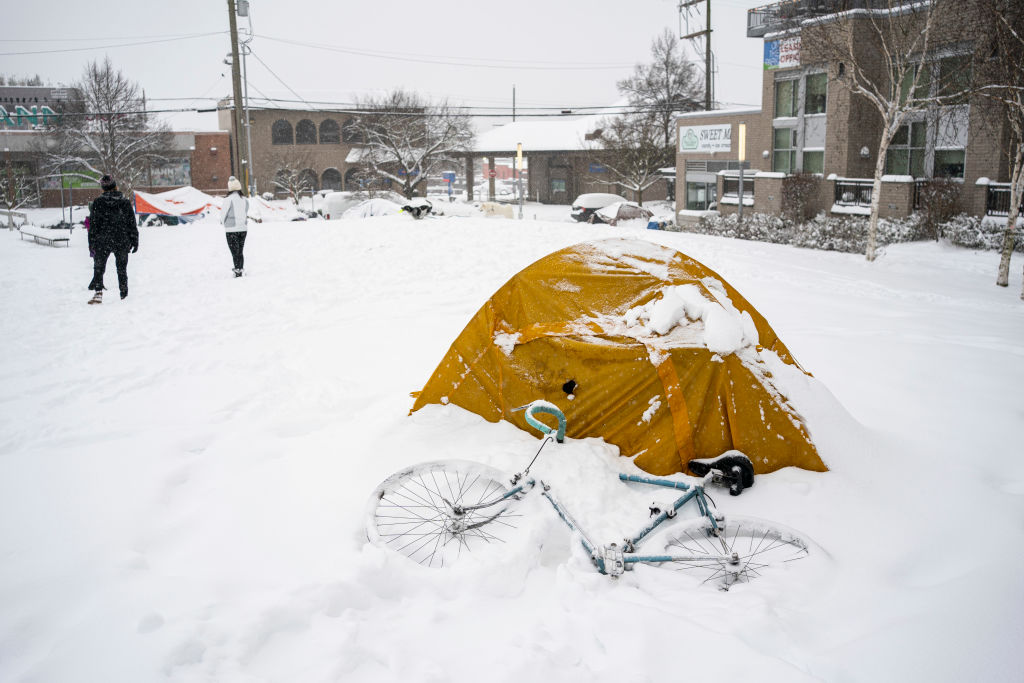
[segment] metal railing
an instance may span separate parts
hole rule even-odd
[[[834,189],[834,203],[843,206],[847,206],[870,207],[872,198],[873,188],[873,181],[867,180],[836,179]]]
[[[986,206],[986,215],[995,216],[1008,216],[1009,212],[1011,195],[1009,185],[994,185],[990,184],[987,189]]]
[[[902,4],[902,0],[786,0],[780,2],[755,8],[748,10],[747,23],[747,37],[760,37],[772,31],[782,29],[802,19],[839,13],[855,9],[884,9],[894,5]],[[906,0],[907,5],[914,0]]]

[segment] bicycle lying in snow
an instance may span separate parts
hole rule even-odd
[[[689,468],[703,480],[695,484],[658,478],[621,474],[619,480],[678,490],[682,494],[670,505],[651,507],[651,520],[638,533],[620,543],[594,544],[554,495],[550,486],[528,474],[547,443],[564,441],[566,418],[556,406],[543,400],[525,406],[527,423],[545,436],[535,456],[524,470],[509,476],[482,464],[463,461],[442,461],[417,464],[388,477],[373,493],[367,515],[367,535],[371,542],[399,553],[420,564],[431,567],[450,566],[462,556],[486,544],[502,543],[515,528],[516,504],[536,489],[551,505],[563,522],[576,534],[599,572],[616,577],[639,563],[682,569],[724,589],[816,554],[818,549],[803,536],[780,525],[746,517],[719,514],[706,490],[709,485],[726,486],[733,496],[753,484],[753,468],[747,456],[732,450],[717,458],[691,461]],[[693,503],[700,515],[687,521],[677,520],[678,510]],[[653,555],[638,552],[643,541],[656,538],[660,551]],[[536,414],[548,414],[559,420],[557,429],[542,423]],[[668,531],[651,536],[664,525]]]

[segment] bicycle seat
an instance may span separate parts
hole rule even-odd
[[[751,461],[745,454],[737,450],[730,450],[715,458],[695,459],[688,462],[686,467],[697,476],[706,476],[711,470],[716,470],[721,473],[721,483],[728,487],[731,495],[739,495],[743,489],[754,485],[754,473]]]

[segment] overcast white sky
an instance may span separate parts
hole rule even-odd
[[[615,82],[631,73],[634,64],[648,60],[651,40],[666,27],[679,33],[678,0],[518,0],[514,3],[458,0],[443,2],[330,2],[322,0],[250,0],[254,57],[248,58],[250,96],[347,103],[371,91],[403,87],[472,107],[511,107],[514,85],[518,107],[574,108],[612,104],[619,99]],[[229,50],[227,0],[128,1],[108,0],[102,3],[59,0],[47,3],[7,2],[0,15],[0,73],[41,76],[45,81],[69,83],[79,78],[86,62],[107,55],[145,89],[153,107],[200,106],[213,100],[163,98],[216,98],[230,93],[230,68],[222,62]],[[713,46],[718,62],[716,97],[724,107],[760,104],[762,40],[746,37],[746,9],[768,3],[763,0],[712,0]]]

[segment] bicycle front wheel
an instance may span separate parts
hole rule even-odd
[[[775,523],[749,517],[730,515],[725,518],[724,527],[716,531],[708,518],[698,519],[668,531],[661,539],[664,543],[664,555],[656,565],[681,571],[695,577],[702,583],[712,583],[725,590],[737,583],[746,583],[762,576],[810,568],[824,559],[825,553],[802,534]]]
[[[416,465],[392,475],[377,488],[369,501],[367,515],[367,537],[376,545],[395,551],[426,567],[449,567],[466,554],[488,545],[505,543],[516,527],[518,515],[509,509],[516,496],[509,496],[508,477],[496,469],[481,464],[465,461],[439,461]]]

